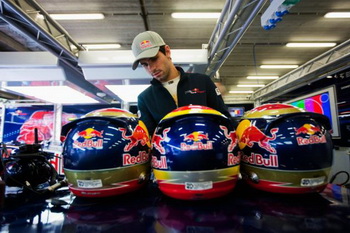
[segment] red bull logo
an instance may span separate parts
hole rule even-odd
[[[148,48],[152,47],[153,46],[151,42],[152,41],[146,40],[144,40],[140,42],[140,47],[142,50]]]
[[[228,152],[232,152],[235,147],[236,147],[238,142],[238,138],[236,132],[234,131],[230,131],[229,133],[227,127],[223,126],[220,126],[220,127],[224,132],[225,137],[229,140],[230,140],[230,144],[228,146]]]
[[[201,132],[196,131],[192,132],[193,133],[183,135],[184,139],[185,142],[181,143],[180,146],[182,151],[197,150],[209,150],[213,149],[212,141],[209,141],[209,139],[208,134],[205,134]],[[205,140],[206,142],[207,143],[203,143],[202,140]]]
[[[252,148],[254,144],[256,144],[257,143],[260,148],[262,148],[271,153],[276,153],[276,149],[272,147],[269,142],[275,140],[276,138],[276,133],[277,133],[279,129],[277,128],[272,128],[269,133],[273,136],[268,136],[260,130],[255,126],[251,125],[245,129],[240,139],[240,143],[245,143],[248,147]]]
[[[73,143],[73,147],[75,148],[79,148],[98,149],[103,149],[103,138],[103,131],[99,131],[95,129],[91,128],[88,128],[84,130],[77,133],[78,137],[80,138],[80,137],[84,138],[84,141],[80,142],[82,141],[74,140]],[[96,139],[97,137],[97,141]]]
[[[205,93],[205,91],[203,90],[197,89],[199,88],[193,88],[195,89],[185,91],[185,94],[196,94]]]
[[[165,149],[162,145],[162,142],[167,138],[167,134],[170,130],[170,126],[169,128],[164,129],[162,135],[158,134],[154,134],[153,138],[152,139],[152,145],[155,149],[159,151],[160,154],[165,154]]]
[[[85,138],[86,139],[90,139],[95,137],[99,137],[102,138],[103,131],[98,131],[92,128],[88,128],[82,131],[78,132],[78,136],[81,137]]]
[[[250,156],[244,155],[242,157],[242,161],[246,163],[248,163],[254,165],[266,167],[278,167],[279,165],[278,160],[278,156],[276,155],[270,155],[266,158],[265,158],[260,154],[255,153],[251,153],[251,155]]]
[[[193,132],[187,135],[184,135],[184,141],[193,141],[195,142],[203,140],[208,140],[209,138],[208,139],[208,134],[204,134],[200,132]]]
[[[305,124],[299,128],[295,129],[296,135],[303,135],[304,137],[298,136],[300,137],[296,137],[297,142],[299,146],[314,144],[327,143],[326,137],[325,136],[322,132],[320,128],[320,127],[312,125],[313,124]]]
[[[123,154],[123,166],[139,164],[142,164],[148,162],[149,158],[149,156],[147,152],[143,151],[139,151],[139,154],[137,156],[133,156],[127,153],[128,154]]]
[[[130,141],[124,148],[124,151],[127,152],[131,150],[132,148],[136,147],[139,143],[143,146],[147,145],[150,146],[149,138],[147,133],[145,129],[139,125],[137,125],[130,135],[126,135],[127,129],[123,128],[119,128],[119,129],[122,133],[122,138],[123,138]]]
[[[313,124],[305,124],[299,128],[295,129],[296,133],[295,133],[296,135],[303,134],[313,135],[317,133],[321,133],[321,131],[320,127],[312,125]]]

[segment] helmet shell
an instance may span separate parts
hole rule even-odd
[[[241,172],[243,177],[252,187],[269,192],[299,194],[305,193],[320,192],[326,187],[333,159],[332,140],[329,132],[330,126],[328,118],[322,114],[307,112],[288,104],[264,104],[246,113],[240,122],[237,128],[238,143],[242,153],[241,162]]]
[[[150,172],[150,160],[149,156],[150,148],[150,140],[147,130],[142,121],[140,121],[131,113],[124,110],[113,108],[107,108],[94,111],[85,115],[85,116],[64,126],[62,130],[63,134],[67,133],[63,146],[64,172],[67,178],[70,189],[76,196],[91,197],[101,197],[117,195],[136,190],[142,187],[149,176]]]
[[[227,117],[215,110],[210,108],[196,105],[191,105],[176,109],[168,114],[161,120],[156,129],[152,139],[152,165],[154,174],[160,189],[163,193],[173,198],[189,200],[194,199],[207,199],[222,196],[231,191],[235,186],[238,178],[240,158],[239,159],[236,134],[233,125]]]

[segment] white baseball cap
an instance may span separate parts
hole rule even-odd
[[[152,31],[146,31],[137,35],[134,39],[132,45],[132,51],[135,57],[134,64],[133,62],[132,68],[134,71],[137,67],[140,59],[149,58],[156,56],[159,50],[160,46],[166,45],[165,44],[165,43],[161,36],[157,33]]]

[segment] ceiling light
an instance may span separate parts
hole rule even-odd
[[[94,50],[111,49],[117,49],[121,48],[121,45],[119,44],[114,43],[112,44],[82,44],[82,46],[86,48],[88,50]]]
[[[38,99],[54,103],[72,103],[73,100],[76,103],[100,103],[98,102],[108,103],[111,101],[108,96],[102,98],[97,96],[95,90],[91,89],[90,83],[85,80],[83,74],[64,63],[60,63],[58,57],[53,55],[51,52],[37,51],[38,52],[32,51],[28,52],[0,52],[0,60],[0,75],[1,87],[4,89],[15,92],[20,95],[24,95],[30,98],[34,97]]]
[[[286,46],[289,47],[333,47],[337,44],[335,43],[287,43]]]
[[[146,89],[149,85],[105,85],[106,87],[121,99],[126,102],[137,102],[137,97],[142,91]]]
[[[172,13],[171,16],[174,18],[185,18],[189,19],[190,18],[194,19],[209,18],[215,18],[215,19],[219,18],[219,17],[221,13],[216,13],[204,12],[200,13],[188,12],[180,12],[176,13]]]
[[[324,17],[327,18],[350,18],[350,12],[329,12],[325,14]]]
[[[50,14],[50,17],[56,20],[91,20],[104,19],[104,15],[101,13],[94,13],[90,14]]]
[[[266,85],[262,84],[238,84],[237,87],[263,87]]]
[[[296,68],[299,66],[297,65],[260,65],[260,68],[265,69],[277,69],[292,68]]]
[[[243,94],[252,93],[255,91],[229,91],[230,94]]]
[[[98,101],[91,98],[78,91],[75,90],[67,86],[5,86],[6,89],[20,94],[39,99],[43,100],[47,102],[65,104],[79,103],[84,104],[95,103],[99,103]]]
[[[247,76],[247,79],[277,79],[280,77],[278,76]]]

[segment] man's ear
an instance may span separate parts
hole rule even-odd
[[[171,46],[165,45],[165,55],[170,58],[171,56],[171,51],[170,47]]]

